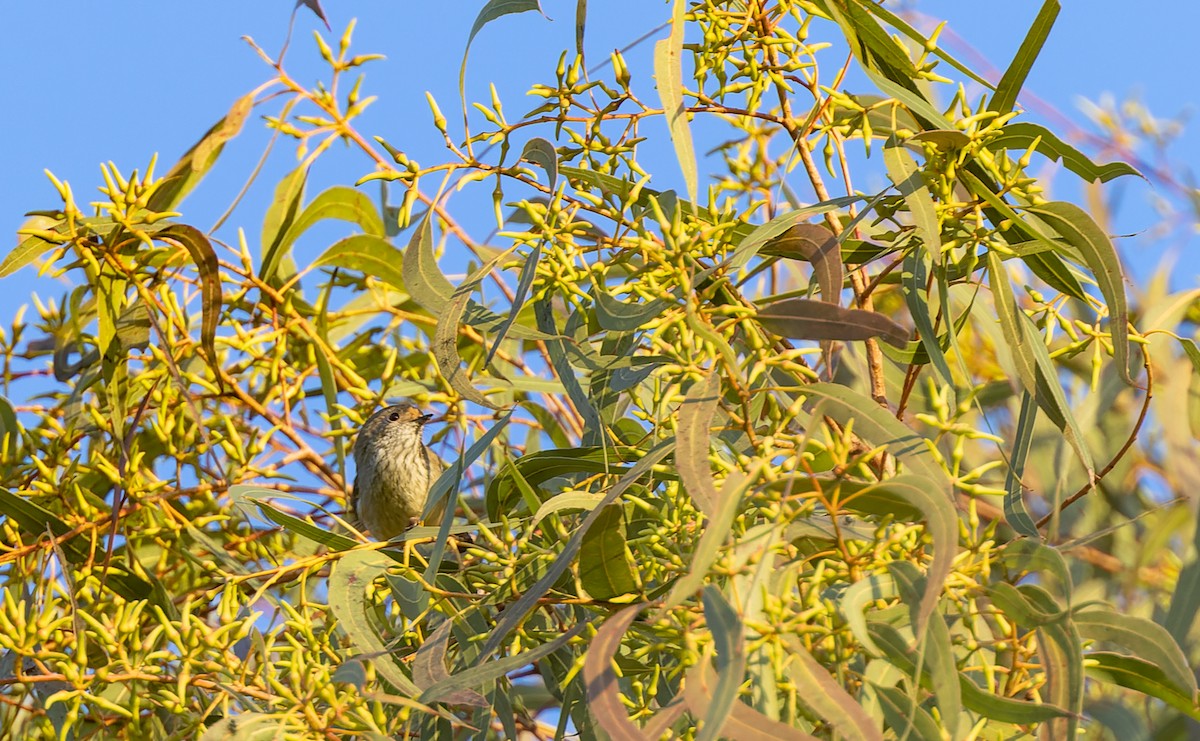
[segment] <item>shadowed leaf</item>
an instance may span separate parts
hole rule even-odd
[[[816,301],[800,298],[790,298],[759,307],[756,319],[775,334],[793,339],[855,341],[879,337],[897,347],[907,347],[910,331],[883,314],[877,312],[843,308],[823,301]]]

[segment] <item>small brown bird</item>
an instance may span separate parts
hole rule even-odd
[[[357,467],[356,477],[349,501],[350,518],[379,540],[388,540],[404,532],[421,516],[431,486],[443,470],[442,462],[424,446],[422,438],[423,427],[434,415],[422,413],[414,405],[402,403],[378,411],[366,421],[356,437],[353,453]]]

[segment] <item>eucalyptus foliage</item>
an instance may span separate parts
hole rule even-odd
[[[450,116],[429,96],[433,125],[445,137],[445,161],[421,164],[405,154],[405,132],[361,132],[356,118],[370,103],[357,68],[378,58],[315,37],[331,77],[310,89],[263,49],[272,78],[236,103],[164,176],[104,167],[101,204],[83,206],[69,185],[54,181],[63,201],[33,215],[0,275],[37,269],[73,287],[16,315],[0,342],[5,364],[0,542],[0,719],[5,737],[477,737],[750,738],[932,739],[1102,736],[1180,738],[1197,711],[1191,626],[1200,598],[1189,549],[1197,465],[1183,457],[1199,428],[1192,391],[1200,352],[1188,337],[1198,294],[1151,287],[1136,301],[1097,208],[1050,200],[1031,169],[1050,159],[1089,187],[1141,174],[1125,162],[1096,162],[1020,112],[1017,95],[1059,11],[1047,0],[1003,78],[989,83],[883,6],[865,0],[675,1],[649,69],[630,69],[620,52],[589,69],[581,53],[587,2],[578,3],[579,45],[530,90],[537,107],[513,119],[496,96]],[[403,395],[446,414],[433,446],[449,463],[428,504],[458,503],[391,544],[370,543],[342,519],[352,432],[385,399]],[[205,232],[185,199],[251,117],[260,115],[298,157],[259,224],[242,210]],[[310,194],[306,181],[342,141],[362,160],[362,180]],[[316,223],[338,221],[347,235],[302,258],[296,246]],[[469,31],[471,38],[536,2],[490,1]],[[491,199],[492,224],[469,212]],[[703,159],[698,140],[722,142]]]

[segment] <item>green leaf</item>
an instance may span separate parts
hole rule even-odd
[[[511,308],[507,316],[496,331],[483,365],[489,367],[496,351],[514,325],[524,305],[536,276],[536,270],[542,251],[542,246],[540,242],[525,259],[522,265],[517,287],[512,300]],[[533,331],[526,328],[522,330]]]
[[[439,270],[433,252],[433,242],[431,222],[433,212],[429,211],[417,226],[409,243],[403,254],[402,267],[403,283],[407,291],[417,303],[435,316],[439,315],[455,291],[454,287]]]
[[[1129,373],[1130,344],[1128,330],[1128,310],[1120,262],[1111,240],[1087,213],[1074,204],[1063,202],[1053,202],[1026,209],[1043,219],[1082,254],[1085,263],[1092,272],[1106,302],[1110,320],[1109,326],[1118,373],[1126,385],[1135,385]]]
[[[556,187],[558,174],[558,157],[557,152],[553,144],[544,138],[536,137],[529,140],[522,150],[521,159],[534,163],[543,169],[548,177],[548,188],[553,193]]]
[[[1037,407],[1034,395],[1026,390],[1022,392],[1020,409],[1009,460],[1006,481],[1006,491],[1003,503],[1006,522],[1019,534],[1033,538],[1041,538],[1035,523],[1026,509],[1023,497],[1024,487],[1021,480],[1023,475],[1028,454],[1032,444]]]
[[[671,305],[670,301],[661,298],[642,303],[622,301],[610,295],[600,287],[593,289],[597,320],[603,329],[620,332],[639,329],[651,319],[662,315],[663,311]]]
[[[286,250],[305,232],[315,224],[324,220],[333,219],[355,224],[361,227],[364,233],[382,238],[386,236],[386,230],[381,216],[373,200],[364,193],[351,187],[338,185],[325,190],[307,204],[291,224],[282,240],[281,249]]]
[[[648,452],[607,492],[604,500],[584,518],[558,556],[549,566],[545,574],[513,603],[507,606],[480,652],[481,661],[490,656],[501,644],[509,633],[524,620],[529,611],[535,607],[539,599],[551,588],[573,563],[580,550],[582,540],[605,506],[614,502],[634,483],[674,449],[674,439],[661,441]]]
[[[285,238],[296,217],[304,192],[309,167],[302,165],[283,178],[277,185],[273,199],[264,218],[261,240],[263,258],[259,273],[260,279],[268,283],[273,281],[283,260],[287,256],[289,244],[285,244]]]
[[[934,328],[928,303],[927,276],[923,245],[916,244],[905,258],[902,267],[901,282],[905,298],[918,333],[921,345],[943,382],[949,386],[954,396],[951,401],[956,404],[955,382],[939,338]]]
[[[215,163],[224,145],[239,133],[254,104],[253,95],[246,95],[236,101],[226,115],[210,128],[200,140],[188,150],[155,187],[147,202],[146,209],[152,212],[171,212],[203,178]]]
[[[372,625],[370,616],[374,610],[367,602],[367,588],[375,578],[385,575],[387,568],[392,562],[388,557],[375,550],[352,550],[345,553],[334,565],[328,580],[329,605],[340,626],[348,635],[353,645],[360,653],[371,657],[380,676],[408,697],[417,697],[422,692],[404,672]]]
[[[952,569],[958,541],[958,516],[953,504],[943,493],[938,492],[934,480],[915,474],[901,474],[881,482],[877,486],[904,498],[910,505],[923,513],[927,530],[934,544],[934,556],[928,568],[924,593],[914,611],[914,629],[918,635],[922,633],[926,622],[933,615],[946,581]],[[862,429],[856,423],[855,430]]]
[[[735,270],[742,269],[764,246],[785,234],[793,227],[803,223],[813,216],[848,207],[865,199],[860,196],[847,196],[832,199],[785,213],[755,228],[740,241],[727,263],[730,269]]]
[[[970,679],[960,673],[959,677],[964,707],[994,721],[1024,725],[1044,722],[1057,718],[1068,717],[1071,712],[1048,703],[1039,703],[1017,700],[992,694],[981,688]],[[895,627],[881,623],[873,622],[868,625],[873,640],[883,651],[888,660],[899,669],[911,676],[916,668],[915,656]],[[920,681],[923,686],[929,686],[928,675],[923,673]]]
[[[219,322],[222,305],[222,287],[218,259],[210,241],[199,229],[188,225],[176,224],[158,232],[154,238],[173,240],[183,246],[188,252],[197,269],[201,284],[201,304],[202,308],[201,343],[209,357],[209,362],[215,364],[218,359],[215,346],[216,329]]]
[[[1096,651],[1085,654],[1085,673],[1095,679],[1131,689],[1161,700],[1195,720],[1200,721],[1200,709],[1197,705],[1194,694],[1190,695],[1180,689],[1157,665],[1139,658],[1116,653]]]
[[[327,531],[317,526],[282,511],[266,500],[248,496],[246,500],[257,506],[263,516],[291,532],[335,551],[343,551],[353,548],[357,543],[353,539]],[[230,487],[241,488],[247,493],[257,487]]]
[[[789,651],[787,673],[803,703],[831,725],[840,737],[848,741],[882,741],[883,737],[875,723],[865,710],[804,647],[795,635],[787,634],[782,637]]]
[[[582,542],[580,553],[579,580],[589,596],[598,600],[607,600],[638,593],[637,583],[630,565],[630,558],[626,544],[623,511],[620,506],[610,505],[601,512],[595,523],[588,531]]]
[[[928,584],[914,564],[901,561],[888,564],[888,570],[898,591],[901,603],[908,605],[914,632],[919,638],[917,662],[922,671],[928,672],[942,723],[955,737],[959,724],[962,701],[958,670],[949,631],[940,612],[924,617],[920,606],[928,592]]]
[[[676,580],[663,602],[657,614],[661,616],[699,590],[720,553],[721,548],[731,535],[731,526],[734,518],[739,511],[746,485],[752,478],[736,470],[728,475],[715,499],[719,504],[717,511],[709,515],[686,574]]]
[[[536,662],[565,646],[589,627],[590,623],[586,621],[581,621],[551,641],[531,649],[472,667],[456,673],[427,688],[417,699],[423,702],[448,702],[450,698],[470,688],[476,688]]]
[[[498,254],[482,266],[457,288],[439,315],[432,346],[432,350],[442,376],[464,399],[492,409],[500,408],[475,388],[462,365],[462,359],[458,349],[458,338],[461,320],[472,293],[492,270],[516,248],[515,244],[508,249]]]
[[[13,493],[5,488],[0,488],[0,513],[19,526],[22,531],[36,538],[44,537],[49,532],[55,537],[60,538],[73,530],[67,523],[32,500]],[[87,546],[84,539],[77,535],[59,542],[65,556],[72,563],[82,563],[88,560],[91,550]]]
[[[1002,77],[988,106],[988,110],[1003,114],[1012,111],[1016,103],[1017,97],[1031,69],[1045,42],[1061,8],[1058,0],[1046,0],[1030,28],[1017,53]]]
[[[0,264],[0,278],[5,277],[36,261],[39,257],[59,246],[54,243],[35,236],[28,236],[17,245],[5,258]]]
[[[942,741],[942,735],[938,724],[928,712],[921,708],[918,702],[897,688],[877,685],[871,685],[880,700],[880,706],[888,727],[900,738],[906,738],[912,741]]]
[[[926,440],[898,420],[873,400],[846,387],[829,383],[817,383],[804,386],[803,393],[810,397],[809,406],[820,401],[822,412],[844,426],[853,419],[854,431],[875,446],[887,445],[889,453],[897,457],[911,472],[927,478],[932,484],[931,491],[939,492],[950,502],[951,483],[949,477],[932,453]]]
[[[907,347],[910,331],[880,312],[843,308],[834,304],[801,298],[792,298],[774,302],[758,308],[756,318],[765,327],[779,336],[793,339],[827,341],[852,341],[880,338],[897,347]]]
[[[548,480],[572,474],[599,474],[622,475],[630,470],[623,464],[637,461],[641,454],[633,448],[607,446],[603,447],[584,447],[546,450],[524,456],[505,464],[489,483],[485,498],[489,519],[498,520],[502,514],[511,517],[523,514],[517,507],[521,501],[517,476],[535,487]]]
[[[716,652],[717,682],[702,715],[702,724],[696,737],[697,741],[716,741],[737,700],[739,689],[745,675],[746,657],[742,621],[716,586],[709,584],[703,589],[702,600],[705,619],[712,636]]]
[[[0,460],[9,460],[17,456],[21,448],[22,442],[21,425],[10,402],[4,397],[0,395]]]
[[[1067,169],[1089,182],[1099,181],[1107,182],[1123,175],[1143,176],[1138,170],[1124,162],[1116,162],[1098,165],[1077,149],[1066,143],[1048,129],[1040,125],[1028,122],[1017,122],[1006,125],[999,135],[989,140],[986,146],[993,151],[1004,149],[1027,149],[1036,142],[1036,151],[1054,161],[1061,161]]]
[[[884,5],[873,2],[859,0],[860,4],[865,10],[897,30],[902,34],[917,43],[918,47],[928,50],[934,55],[946,62],[957,70],[985,88],[994,89],[994,85],[960,62],[935,43],[930,43],[929,39],[892,12]]]
[[[1094,476],[1095,466],[1080,429],[1068,405],[1047,350],[1039,332],[1025,313],[1017,306],[1008,275],[996,251],[989,251],[987,256],[989,276],[995,306],[1003,336],[1014,361],[1019,379],[1025,390],[1033,396],[1038,405],[1061,431],[1082,462],[1090,477]]]
[[[682,57],[686,3],[682,0],[674,0],[672,8],[671,32],[668,38],[656,41],[654,53],[654,74],[669,132],[682,173],[690,201],[696,203],[698,196],[697,162],[686,109],[683,98],[683,88]]]
[[[453,619],[446,619],[426,640],[417,651],[414,657],[412,670],[414,683],[427,692],[429,688],[451,679],[451,675],[446,669],[445,658],[449,640],[454,623]],[[443,691],[435,698],[428,698],[428,702],[439,701],[452,705],[463,705],[475,707],[491,707],[486,698],[468,686],[457,690]]]
[[[1131,651],[1136,657],[1157,667],[1168,681],[1181,693],[1194,698],[1197,691],[1196,679],[1183,652],[1167,630],[1153,621],[1123,613],[1090,609],[1073,614],[1074,621],[1083,638],[1117,644]]]
[[[313,262],[314,267],[326,265],[346,268],[380,279],[398,291],[405,292],[405,287],[402,272],[399,265],[403,260],[403,254],[386,239],[375,235],[361,234],[344,238],[334,243]]]

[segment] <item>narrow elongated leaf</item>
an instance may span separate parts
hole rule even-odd
[[[582,621],[552,640],[529,650],[493,661],[482,663],[453,674],[426,689],[418,698],[422,702],[448,701],[448,697],[455,696],[470,688],[478,687],[532,664],[561,649],[590,626],[590,622]]]
[[[1030,28],[1017,53],[1002,77],[988,106],[988,110],[1003,114],[1012,111],[1016,103],[1018,94],[1022,87],[1034,62],[1039,54],[1061,9],[1059,0],[1044,0],[1042,7]]]
[[[685,0],[673,0],[671,30],[668,38],[656,42],[654,53],[654,70],[656,83],[676,155],[680,165],[689,198],[694,204],[697,200],[698,186],[697,162],[687,113],[683,99],[683,84],[682,61],[684,26],[684,15],[686,8]]]
[[[1025,506],[1023,495],[1024,487],[1021,481],[1029,451],[1032,444],[1037,407],[1034,396],[1027,390],[1022,392],[1021,403],[1013,444],[1010,450],[1009,466],[1006,478],[1006,492],[1003,504],[1006,521],[1017,533],[1033,538],[1041,538],[1036,525]]]
[[[928,569],[924,592],[914,613],[914,631],[919,635],[923,634],[925,623],[933,614],[946,580],[950,573],[957,550],[958,520],[956,511],[952,503],[943,493],[938,491],[933,479],[913,474],[901,474],[882,482],[879,486],[886,486],[889,491],[902,497],[924,514],[926,526],[934,545],[934,557]]]
[[[897,347],[906,347],[910,334],[908,330],[881,313],[856,309],[847,309],[822,301],[816,301],[800,298],[791,298],[765,305],[759,308],[756,317],[761,324],[779,336],[805,340],[830,340],[851,341],[880,338]]]
[[[589,511],[595,508],[605,495],[599,493],[577,491],[568,491],[557,495],[541,503],[535,513],[531,522],[531,526],[535,525],[547,516],[563,510],[576,509]]]
[[[713,732],[732,741],[816,741],[816,737],[810,735],[777,720],[770,718],[746,704],[735,699],[721,727]],[[684,679],[684,699],[693,717],[703,718],[712,708],[712,698],[715,691],[710,663],[707,656],[689,670]]]
[[[386,230],[382,218],[373,200],[363,192],[347,186],[334,186],[324,191],[306,205],[295,218],[282,239],[281,249],[287,250],[305,232],[315,224],[324,220],[333,219],[355,224],[362,228],[364,233],[382,238],[386,236]]]
[[[715,585],[709,584],[704,588],[702,599],[706,623],[712,635],[716,652],[717,676],[714,688],[701,715],[702,722],[699,732],[696,736],[697,741],[716,741],[729,715],[738,701],[738,692],[744,677],[746,662],[743,625],[740,618]],[[696,712],[701,708],[693,707]]]
[[[352,550],[343,555],[333,567],[328,582],[330,608],[358,651],[371,657],[380,676],[405,695],[416,698],[421,691],[402,670],[371,623],[366,596],[367,587],[376,577],[384,575],[391,560],[380,552],[372,550]]]
[[[720,401],[721,379],[719,373],[711,372],[706,376],[692,385],[678,413],[676,461],[680,477],[685,489],[701,511],[711,518],[720,508],[720,499],[713,478],[709,460],[710,434],[713,418]]]
[[[911,741],[942,741],[942,735],[938,724],[929,713],[920,706],[916,699],[912,698],[897,688],[874,685],[874,690],[879,698],[886,723],[898,738],[905,738]]]
[[[1200,721],[1200,710],[1197,706],[1194,694],[1190,695],[1180,689],[1157,665],[1139,658],[1111,652],[1096,651],[1085,654],[1085,673],[1094,679],[1132,689],[1152,697],[1158,698],[1195,720]]]
[[[523,456],[510,463],[506,463],[490,482],[485,496],[488,515],[492,520],[498,520],[501,513],[511,516],[522,514],[517,508],[520,502],[518,476],[535,487],[547,480],[573,474],[599,474],[622,475],[630,470],[625,464],[636,462],[640,457],[640,453],[634,449],[623,447],[602,447],[598,446],[545,450]]]
[[[418,304],[434,315],[439,315],[456,289],[439,270],[433,252],[433,242],[432,229],[430,221],[432,212],[428,212],[417,226],[403,255],[402,266],[403,283],[407,291]]]
[[[929,39],[883,5],[867,0],[857,0],[863,9],[894,28],[913,41],[920,47],[931,51],[931,53],[949,64],[959,72],[967,76],[975,82],[988,89],[994,89],[994,85],[960,62],[935,43],[930,44]]]
[[[207,352],[211,363],[217,362],[215,343],[215,336],[222,305],[222,292],[218,258],[208,238],[197,228],[182,224],[175,224],[156,233],[155,238],[174,240],[186,249],[197,269],[201,285],[202,318],[201,325],[201,343]]]
[[[456,289],[439,316],[432,347],[439,369],[446,380],[463,398],[494,410],[500,408],[476,389],[466,374],[458,348],[458,338],[461,320],[472,292],[493,269],[515,249],[515,245],[494,257],[482,266]]]
[[[844,426],[853,419],[854,431],[875,446],[888,445],[888,451],[907,467],[909,471],[929,479],[933,485],[931,489],[950,500],[951,483],[947,474],[930,451],[925,439],[906,426],[868,397],[836,384],[816,383],[805,387],[804,392],[811,400],[809,404],[823,401],[822,412]]]
[[[614,331],[632,331],[640,328],[651,319],[661,315],[671,302],[661,298],[643,303],[639,303],[619,300],[598,286],[593,292],[595,303],[597,320],[603,329]]]
[[[274,197],[264,219],[261,241],[263,258],[258,277],[265,282],[271,282],[275,277],[283,260],[287,255],[289,245],[285,245],[284,239],[295,219],[302,201],[308,172],[307,166],[302,166],[295,169],[281,180],[276,187]]]
[[[722,546],[729,537],[731,524],[738,511],[745,485],[750,477],[740,472],[733,472],[728,475],[716,499],[720,505],[705,524],[703,532],[694,552],[688,572],[677,580],[657,613],[662,615],[699,590],[708,574],[709,569],[716,560]]]
[[[46,253],[59,246],[54,243],[32,235],[22,240],[5,258],[0,264],[0,278],[5,277],[34,262]]]
[[[778,237],[774,238],[759,250],[760,254],[797,259],[802,259],[811,263],[824,301],[840,306],[840,295],[844,281],[844,268],[837,236],[826,227],[817,224],[801,223],[791,227]]]
[[[564,387],[570,400],[582,418],[585,432],[583,441],[585,445],[596,445],[609,440],[600,417],[582,386],[567,356],[566,341],[559,338],[559,332],[554,315],[554,310],[548,298],[534,302],[534,309],[538,330],[554,338],[544,341],[555,374]]]
[[[1075,738],[1083,708],[1084,681],[1082,643],[1075,622],[1065,616],[1063,619],[1045,622],[1037,628],[1038,650],[1047,680],[1044,696],[1051,702],[1070,711],[1071,715],[1051,721],[1040,730],[1043,738],[1052,741],[1059,738]],[[1022,585],[1019,589],[1031,607],[1046,614],[1060,608],[1046,591],[1035,585]]]
[[[172,211],[207,173],[215,163],[225,143],[239,133],[254,104],[253,95],[246,95],[236,101],[226,115],[209,129],[205,134],[171,169],[155,187],[147,202],[147,210],[154,212]]]
[[[313,524],[293,516],[277,508],[268,501],[248,496],[247,500],[257,506],[263,516],[291,532],[328,548],[333,551],[341,551],[353,548],[357,543],[353,539],[327,531]]]
[[[335,266],[345,268],[378,278],[398,291],[406,291],[400,265],[403,260],[403,254],[386,239],[375,235],[361,234],[344,238],[334,243],[314,261],[313,266]]]
[[[1069,717],[1070,712],[1053,704],[1023,701],[992,694],[981,688],[966,676],[959,674],[963,703],[966,708],[987,718],[1001,722],[1019,724],[1041,723],[1057,718]],[[887,624],[872,622],[869,627],[874,643],[880,647],[889,661],[899,669],[911,676],[916,667],[915,656],[897,629]],[[929,686],[928,674],[922,674],[920,681],[923,686]]]
[[[673,450],[675,443],[673,438],[661,442],[645,454],[607,493],[604,500],[584,518],[559,555],[549,567],[544,575],[512,604],[507,606],[480,652],[481,661],[486,659],[498,648],[510,631],[523,621],[528,612],[536,606],[537,602],[558,580],[574,561],[579,552],[582,540],[587,531],[598,518],[603,507],[617,500],[625,490],[644,475],[655,464]]]
[[[787,672],[804,704],[829,723],[845,741],[882,741],[883,736],[865,710],[828,672],[804,647],[794,635],[786,635],[784,639],[789,651]]]
[[[1067,202],[1052,202],[1036,207],[1031,207],[1027,210],[1043,219],[1080,252],[1092,273],[1105,300],[1110,318],[1110,330],[1117,370],[1122,380],[1128,385],[1135,385],[1129,373],[1129,357],[1128,310],[1120,262],[1111,240],[1088,214],[1079,207]]]
[[[496,331],[483,365],[488,367],[501,344],[515,324],[529,294],[530,289],[536,276],[536,269],[541,255],[542,247],[540,242],[525,259],[522,265],[517,287],[513,297],[511,309],[501,325]]]
[[[958,727],[962,702],[958,671],[949,632],[945,621],[940,614],[922,616],[920,606],[928,592],[928,582],[922,578],[916,566],[907,562],[893,562],[887,565],[900,596],[901,602],[908,605],[914,632],[918,637],[918,665],[928,674],[943,725],[955,736]]]
[[[941,229],[932,197],[922,178],[920,169],[911,155],[896,141],[884,148],[883,155],[886,169],[891,180],[903,197],[915,224],[918,234],[932,258],[935,265],[941,261]]]
[[[429,636],[416,652],[413,661],[413,681],[419,687],[426,689],[450,678],[450,674],[445,665],[445,658],[453,626],[453,620],[447,619]],[[487,699],[473,689],[466,688],[442,694],[438,699],[442,702],[453,705],[464,705],[476,707],[490,707]]]
[[[623,515],[621,506],[610,505],[602,511],[594,524],[588,531],[581,544],[579,574],[580,584],[590,597],[599,600],[611,600],[637,592],[637,583],[630,565],[625,539]]]
[[[1027,149],[1036,142],[1036,151],[1054,161],[1061,161],[1065,167],[1088,182],[1100,181],[1107,182],[1121,176],[1128,175],[1143,177],[1138,170],[1124,162],[1115,162],[1104,164],[1095,163],[1080,151],[1065,142],[1048,129],[1035,123],[1022,121],[1008,124],[997,137],[988,140],[987,147],[994,151],[1008,148]]]
[[[1074,621],[1080,633],[1084,638],[1118,644],[1129,650],[1137,657],[1158,667],[1178,691],[1190,697],[1195,697],[1197,690],[1195,675],[1190,668],[1186,657],[1168,631],[1160,625],[1144,618],[1112,611],[1090,610],[1074,613]]]
[[[927,274],[924,256],[925,250],[923,245],[916,244],[903,261],[901,280],[905,298],[919,336],[920,343],[941,379],[953,391],[955,386],[954,379],[940,341],[933,325],[928,302]],[[953,333],[956,329],[952,328],[947,331]]]
[[[48,532],[57,537],[62,537],[74,529],[55,515],[35,502],[12,492],[5,488],[0,488],[0,512],[9,520],[16,523],[27,534],[36,538],[44,536]],[[60,542],[63,553],[71,563],[81,563],[89,559],[90,551],[83,538],[76,536]]]
[[[1082,462],[1090,477],[1094,476],[1095,466],[1080,429],[1069,407],[1046,348],[1038,331],[1026,314],[1017,306],[1008,275],[998,255],[993,251],[988,252],[989,281],[992,287],[993,298],[1001,329],[1017,370],[1018,377],[1025,390],[1033,396],[1038,405],[1061,431]]]
[[[583,667],[583,674],[589,708],[598,725],[615,741],[649,741],[649,736],[630,720],[621,700],[617,677],[611,662],[618,651],[624,634],[645,605],[644,603],[626,607],[605,621],[597,631],[588,648]]]

